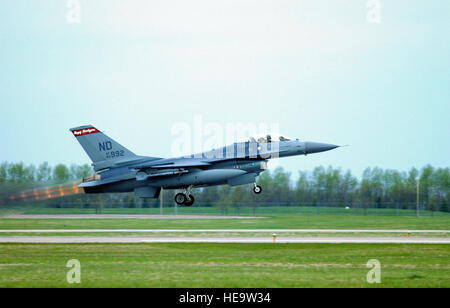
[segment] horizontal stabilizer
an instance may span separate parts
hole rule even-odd
[[[77,186],[80,188],[91,187],[95,187],[104,185],[114,183],[119,181],[121,180],[115,179],[104,179],[106,180],[101,179],[103,180],[94,181],[84,182]]]

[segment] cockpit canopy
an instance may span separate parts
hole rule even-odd
[[[250,137],[249,140],[252,143],[258,142],[259,143],[267,143],[293,140],[293,139],[288,137],[273,133],[268,133],[270,134],[259,135]]]

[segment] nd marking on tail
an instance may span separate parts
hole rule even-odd
[[[111,167],[119,161],[122,162],[137,160],[135,159],[140,158],[132,152],[93,126],[91,124],[70,129],[71,131],[92,161],[95,169],[98,170]]]

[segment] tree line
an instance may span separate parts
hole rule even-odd
[[[449,211],[450,192],[450,168],[434,168],[428,164],[420,170],[413,168],[407,172],[389,169],[373,168],[366,168],[359,180],[348,170],[344,172],[339,168],[318,166],[312,171],[300,171],[296,182],[291,182],[291,173],[280,168],[262,173],[258,179],[258,184],[263,187],[263,195],[255,195],[251,192],[252,185],[236,187],[223,186],[206,188],[198,197],[202,200],[211,203],[224,201],[229,202],[253,202],[262,201],[267,203],[291,205],[332,206],[353,207],[351,206],[385,208],[414,208],[417,200],[417,179],[419,183],[419,199],[421,208],[436,211]]]
[[[46,183],[59,184],[66,183],[70,181],[84,178],[92,174],[93,170],[90,165],[86,164],[82,165],[77,165],[73,164],[68,167],[64,164],[59,164],[53,167],[51,167],[46,161],[37,167],[32,164],[27,166],[23,162],[15,163],[2,162],[0,165],[0,185],[21,185],[25,186],[29,185]]]
[[[420,169],[412,168],[408,172],[389,169],[375,168],[366,168],[359,179],[352,174],[350,170],[344,171],[338,168],[318,166],[312,171],[300,171],[295,182],[291,178],[292,174],[279,167],[272,171],[265,171],[258,178],[258,184],[263,187],[263,194],[255,195],[252,191],[252,185],[248,185],[233,187],[227,185],[195,189],[195,199],[203,206],[211,206],[221,203],[235,204],[256,203],[267,205],[309,205],[352,206],[386,208],[413,208],[417,200],[417,179],[419,183],[419,197],[421,208],[437,211],[449,211],[450,195],[450,168],[435,168],[428,165]],[[14,190],[60,184],[78,180],[93,174],[93,170],[88,164],[67,166],[62,163],[52,167],[46,162],[38,166],[4,162],[0,166],[0,192],[6,193]],[[133,194],[106,194],[102,195],[83,195],[64,197],[64,201],[82,202],[86,207],[91,202],[102,202],[106,205],[133,207],[155,207],[159,205],[159,200],[142,200],[135,198]],[[171,201],[175,191],[164,191],[164,201]],[[61,201],[50,200],[54,205]]]

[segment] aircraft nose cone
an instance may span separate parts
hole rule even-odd
[[[308,154],[313,153],[317,153],[331,150],[340,147],[337,145],[323,143],[311,142],[306,142],[306,151]]]

